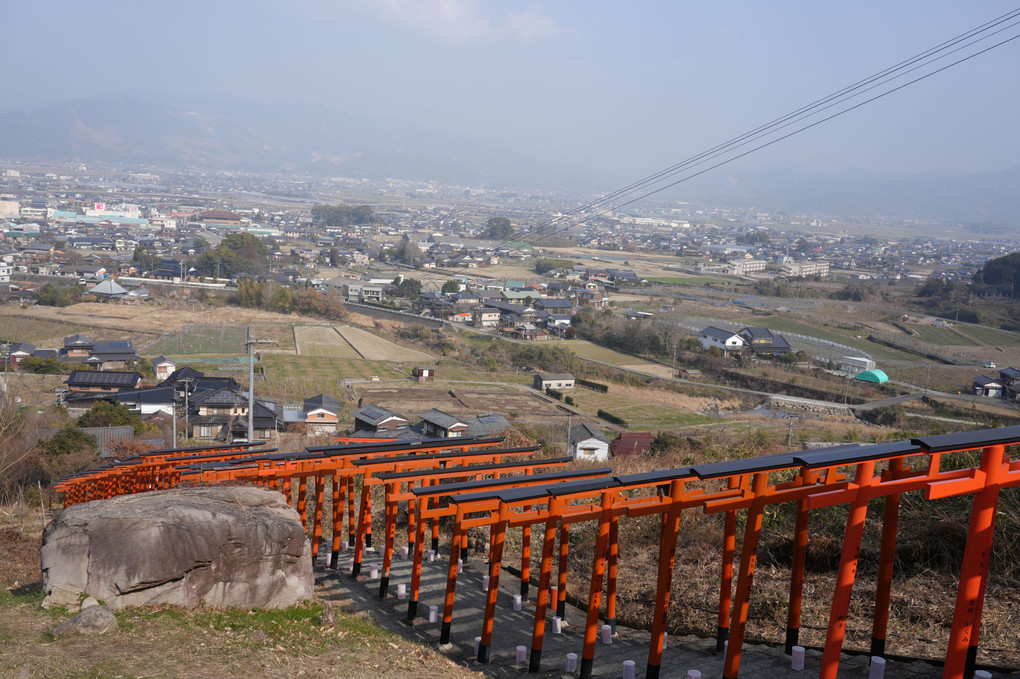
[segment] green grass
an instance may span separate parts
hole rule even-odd
[[[554,346],[562,346],[580,356],[605,362],[614,365],[652,364],[645,360],[592,343],[586,340],[565,340],[556,342]]]
[[[225,354],[238,355],[245,353],[244,343],[247,337],[247,326],[232,324],[203,324],[183,329],[183,331],[170,334],[146,348],[146,353],[153,355],[221,355]]]
[[[917,332],[916,338],[929,344],[947,346],[975,346],[978,342],[957,332],[952,328],[913,324],[904,324],[911,329]]]
[[[993,347],[1020,347],[1020,334],[1003,330],[972,325],[959,324],[953,327],[956,332],[966,336],[979,343]]]
[[[342,397],[338,383],[344,379],[366,379],[377,376],[383,379],[396,379],[409,378],[410,374],[397,364],[387,361],[370,361],[359,359],[337,359],[287,354],[268,354],[262,354],[262,362],[265,366],[268,382],[258,388],[271,397],[297,401],[321,393]]]
[[[593,414],[600,409],[607,411],[625,420],[629,429],[638,430],[656,428],[699,425],[719,422],[719,418],[706,416],[675,406],[660,404],[650,404],[626,397],[612,394],[612,388],[607,395],[583,389],[577,389],[570,394],[579,408]]]

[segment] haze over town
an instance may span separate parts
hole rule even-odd
[[[107,160],[151,165],[204,163],[219,169],[286,169],[326,174],[605,191],[687,158],[999,16],[1010,8],[1007,3],[860,3],[844,7],[783,3],[706,6],[535,3],[508,8],[466,0],[325,3],[304,0],[282,7],[269,3],[185,4],[169,15],[143,4],[18,3],[4,9],[9,35],[9,52],[26,56],[7,76],[8,97],[0,121],[0,158]],[[1020,97],[1013,74],[1020,72],[1016,46],[1011,43],[721,169],[669,195],[680,199],[707,196],[789,210],[815,201],[819,209],[923,215],[930,200],[948,192],[947,211],[964,202],[973,220],[1000,219],[1012,210],[1020,136],[1013,121]],[[117,37],[117,49],[81,49],[77,41],[58,41],[39,51],[32,25],[60,35],[90,30]],[[899,174],[947,172],[919,181]],[[1005,173],[955,179],[964,173],[1000,173]]]

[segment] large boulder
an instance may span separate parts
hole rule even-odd
[[[45,529],[41,556],[44,589],[49,592],[77,591],[94,597],[114,609],[128,606],[166,603],[191,608],[203,605],[218,607],[286,607],[313,596],[311,549],[298,515],[279,492],[253,487],[227,486],[158,491],[72,505],[58,515]]]

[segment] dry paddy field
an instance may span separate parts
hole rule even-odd
[[[294,332],[298,355],[306,356],[353,359],[361,357],[358,353],[342,335],[333,326],[313,325],[295,326]]]
[[[409,385],[362,383],[355,387],[356,395],[366,403],[377,404],[409,416],[418,415],[434,407],[456,416],[471,416],[491,412],[503,414],[511,419],[520,418],[531,421],[538,421],[546,419],[563,420],[565,413],[533,390],[493,385],[440,384],[426,385]]]
[[[336,331],[359,355],[368,360],[381,360],[386,361],[427,363],[434,362],[435,358],[426,353],[398,345],[398,344],[362,329],[349,326],[336,327]]]

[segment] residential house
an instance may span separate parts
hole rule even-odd
[[[140,373],[132,371],[109,371],[73,370],[67,379],[66,383],[70,391],[110,394],[127,389],[137,389],[141,387],[142,377]]]
[[[743,337],[734,332],[721,329],[714,326],[709,326],[699,331],[698,339],[703,349],[707,351],[713,347],[720,349],[724,354],[734,351],[740,351],[746,346],[746,342]]]
[[[742,329],[738,333],[756,355],[781,355],[791,353],[793,350],[783,336],[764,327],[749,326]]]
[[[160,381],[166,380],[176,369],[176,364],[173,360],[161,355],[151,360],[152,366],[155,374],[155,378]]]
[[[437,409],[433,408],[422,415],[422,432],[426,438],[455,438],[464,437],[468,428],[468,422]]]
[[[304,421],[308,428],[310,433],[328,433],[335,432],[343,405],[338,399],[324,394],[320,394],[304,400],[303,405]]]
[[[369,435],[389,435],[407,428],[409,421],[407,417],[382,407],[370,404],[359,408],[354,412],[354,422],[353,433],[358,434],[365,432]]]
[[[489,307],[478,307],[473,310],[473,325],[476,327],[494,327],[499,324],[500,316],[500,310]]]
[[[983,375],[973,378],[972,390],[975,395],[996,398],[1002,398],[1004,391],[1003,386],[998,380]]]
[[[609,440],[601,431],[587,424],[579,424],[570,428],[569,437],[569,449],[577,460],[602,462],[608,460],[610,455]]]

